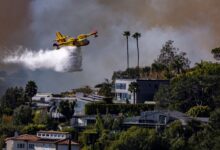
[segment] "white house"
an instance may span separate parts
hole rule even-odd
[[[38,93],[31,99],[34,101],[45,102],[49,102],[52,98],[52,96],[53,98],[52,93]]]
[[[134,79],[116,79],[115,82],[115,96],[117,101],[122,102],[126,102],[127,99],[130,103],[132,103],[133,105],[134,98],[132,93],[128,90],[129,88],[130,83],[132,82],[136,82],[136,80]]]
[[[69,136],[68,132],[50,131],[40,131],[36,134],[38,135],[33,135],[25,134],[5,139],[6,145],[6,150],[68,150],[70,145],[71,145],[71,150],[79,150],[80,148],[80,144],[73,141],[69,141]]]

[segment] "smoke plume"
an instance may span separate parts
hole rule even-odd
[[[55,32],[59,31],[66,35],[75,36],[82,33],[86,33],[93,29],[97,29],[99,33],[99,37],[94,40],[90,38],[90,45],[83,48],[83,72],[66,73],[54,72],[55,67],[45,70],[32,71],[24,69],[13,75],[10,75],[10,79],[4,77],[4,85],[21,85],[21,81],[29,79],[37,81],[40,91],[53,92],[58,92],[85,85],[94,85],[104,80],[104,78],[111,78],[112,72],[118,70],[122,70],[126,68],[126,39],[122,36],[123,31],[128,30],[133,34],[135,32],[140,32],[142,36],[139,40],[140,50],[140,66],[150,65],[158,55],[163,44],[168,40],[174,40],[174,46],[187,53],[189,58],[193,64],[201,60],[213,60],[210,51],[212,48],[219,47],[220,37],[220,1],[218,0],[135,0],[91,0],[87,1],[73,0],[21,0],[17,1],[13,0],[2,1],[0,3],[0,18],[1,22],[0,35],[0,47],[4,46],[9,47],[20,45],[33,49],[46,49],[52,45],[52,41],[55,37]],[[129,37],[130,66],[134,68],[137,64],[137,55],[135,38]],[[0,63],[1,70],[6,70],[7,74],[10,66],[3,67]],[[0,49],[1,52],[0,59],[2,59],[4,49]],[[7,80],[11,83],[8,84]]]
[[[20,54],[15,53],[12,55],[7,57],[2,61],[5,63],[20,64],[27,68],[31,70],[44,69],[50,69],[59,72],[66,72],[81,71],[81,67],[82,57],[80,48],[72,47],[64,47],[58,50],[41,50],[37,52],[26,50]]]

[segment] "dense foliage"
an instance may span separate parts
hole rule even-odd
[[[156,95],[155,94],[154,100],[158,101],[159,105],[163,107],[170,106],[168,107],[173,108],[184,112],[188,111],[191,107],[200,105],[203,106],[207,106],[212,110],[215,108],[220,106],[220,64],[208,62],[203,62],[196,64],[196,66],[187,72],[176,77],[172,79],[170,86],[161,87]]]
[[[74,106],[75,108],[76,102],[75,101],[71,102],[67,101],[61,101],[59,105],[59,112],[65,116],[67,120],[70,120],[72,117],[75,111]]]
[[[173,44],[174,41],[168,40],[162,48],[160,52],[160,54],[153,64],[153,65],[158,66],[161,70],[165,70],[167,78],[173,77],[172,76],[176,73],[178,74],[183,72],[187,69],[189,69],[190,60],[186,57],[186,53],[184,52],[179,51],[179,49],[174,47]]]
[[[22,87],[13,87],[15,88],[11,87],[13,88],[8,88],[5,93],[0,99],[0,108],[1,114],[6,114],[10,115],[12,114],[14,109],[19,106],[25,104],[25,102],[28,100],[25,98],[25,94],[24,91]]]
[[[85,105],[85,114],[89,115],[93,115],[98,113],[103,114],[109,114],[107,113],[113,114],[117,114],[121,113],[133,115],[139,115],[141,111],[153,110],[154,109],[154,105],[146,104],[112,104],[94,103],[89,103]]]
[[[112,83],[107,79],[104,80],[106,81],[98,85],[96,85],[96,88],[99,88],[98,94],[106,97],[113,97],[112,90]]]
[[[199,106],[194,106],[190,108],[187,112],[188,115],[194,117],[208,117],[210,112],[210,108],[207,106],[203,106],[197,105]]]
[[[32,103],[32,98],[37,92],[38,88],[35,82],[33,81],[28,81],[28,83],[26,85],[25,90],[25,94],[28,98],[31,106]]]
[[[13,121],[15,125],[24,125],[30,123],[32,120],[32,111],[31,107],[24,105],[22,105],[18,107],[14,110],[13,117]]]
[[[126,131],[121,133],[119,137],[119,139],[115,140],[108,149],[111,150],[146,150],[159,150],[157,149],[164,150],[168,150],[168,142],[160,136],[158,135],[154,129],[150,129],[134,127],[132,127]]]

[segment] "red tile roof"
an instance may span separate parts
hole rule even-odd
[[[25,134],[22,135],[14,137],[6,138],[5,141],[10,140],[17,140],[30,141],[34,141],[32,142],[37,141],[40,139],[40,138],[35,135]]]
[[[67,139],[57,142],[59,145],[68,145],[69,144],[69,140]],[[71,141],[71,145],[77,145],[80,144],[73,141]]]

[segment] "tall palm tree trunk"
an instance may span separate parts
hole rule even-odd
[[[128,40],[128,36],[126,36],[127,44],[127,69],[129,69],[129,49]]]
[[[134,100],[133,104],[136,104],[136,98],[135,91],[133,94]]]
[[[136,38],[137,44],[137,57],[138,55],[137,64],[138,69],[139,67],[139,49],[138,38]]]
[[[137,32],[133,34],[132,37],[135,38],[137,43],[136,42],[137,46],[137,57],[138,55],[137,63],[138,75],[138,79],[140,76],[139,63],[139,49],[138,38],[142,37],[141,36],[141,34]]]
[[[140,77],[140,73],[139,64],[139,50],[138,37],[136,38],[137,46],[137,63],[138,75],[138,79]]]

